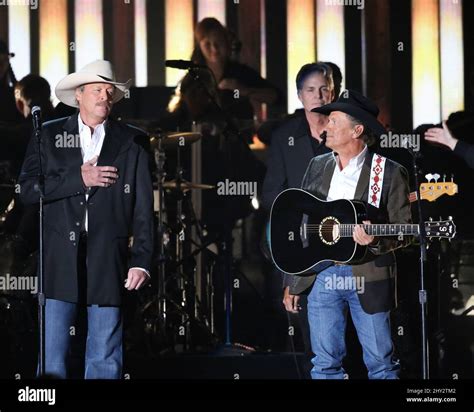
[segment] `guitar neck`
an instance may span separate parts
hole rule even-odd
[[[419,224],[364,224],[362,225],[365,230],[367,234],[380,237],[387,236],[397,236],[401,235],[404,236],[419,235]],[[341,237],[353,237],[353,231],[356,225],[354,224],[341,224],[339,228]]]

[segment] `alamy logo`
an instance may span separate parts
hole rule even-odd
[[[11,6],[9,7],[16,6],[30,6],[31,9],[34,10],[38,9],[38,0],[0,0],[0,6]]]
[[[23,402],[46,402],[50,405],[55,405],[55,389],[38,389],[30,388],[27,385],[26,387],[18,390],[18,401]]]
[[[13,276],[8,273],[4,276],[0,277],[0,291],[27,291],[29,290],[32,294],[36,294],[38,291],[37,276]]]
[[[58,148],[80,148],[81,146],[80,139],[80,135],[76,134],[68,134],[65,130],[63,134],[57,134],[55,137],[55,146]]]
[[[248,196],[252,198],[256,197],[257,191],[257,182],[240,181],[238,182],[231,181],[227,179],[223,182],[217,182],[217,195],[229,195]]]
[[[400,148],[411,149],[414,151],[420,151],[420,134],[396,134],[389,131],[388,134],[381,135],[380,146],[383,148]]]
[[[325,290],[355,290],[359,294],[363,294],[365,291],[365,278],[357,276],[338,276],[334,274],[325,278]]]
[[[360,10],[364,9],[365,4],[365,0],[325,0],[325,5],[328,6],[356,6]]]

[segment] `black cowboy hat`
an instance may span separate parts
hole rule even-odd
[[[10,53],[7,44],[2,40],[0,40],[0,54],[6,54],[10,57],[14,57],[15,54],[14,53]]]
[[[365,126],[368,128],[378,137],[387,133],[385,127],[376,119],[379,113],[379,109],[373,101],[354,90],[344,90],[336,101],[332,103],[316,108],[311,111],[327,115],[334,111],[338,111],[346,113],[360,121]]]

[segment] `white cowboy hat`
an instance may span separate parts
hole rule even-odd
[[[122,83],[115,81],[115,77],[111,63],[105,60],[97,60],[88,64],[76,72],[70,74],[61,80],[57,85],[55,89],[55,93],[59,100],[69,106],[75,107],[79,107],[75,95],[76,88],[89,83],[107,83],[115,86],[115,92],[113,96],[113,104],[123,98],[125,92],[130,86],[131,78],[126,83]]]

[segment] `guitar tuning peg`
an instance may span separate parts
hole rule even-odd
[[[430,173],[429,173],[425,175],[425,179],[426,178],[428,182],[431,182],[432,178],[433,180],[433,175]]]
[[[448,216],[448,220],[452,221],[453,219],[453,217],[452,216]]]
[[[441,176],[440,175],[436,173],[436,174],[433,175],[433,177],[436,183],[437,183],[438,180]]]
[[[446,174],[443,174],[443,182],[446,182]]]
[[[451,175],[451,182],[453,182],[454,176],[453,172]]]
[[[433,220],[433,218],[431,217],[429,217],[429,221],[432,222]]]

